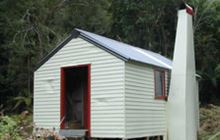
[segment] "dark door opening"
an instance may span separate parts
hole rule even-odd
[[[63,129],[87,129],[89,132],[90,126],[90,65],[81,65],[83,66],[65,67],[61,68],[61,123],[60,128]]]

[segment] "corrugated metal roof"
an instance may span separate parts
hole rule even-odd
[[[74,30],[71,35],[67,37],[64,41],[50,52],[47,56],[43,58],[35,70],[36,70],[47,61],[63,47],[72,39],[77,37],[81,37],[86,40],[111,53],[114,55],[115,55],[124,60],[130,60],[139,62],[152,65],[163,68],[168,69],[172,69],[172,61],[169,59],[157,53],[152,52],[147,50],[132,46],[128,44],[117,41],[106,37],[89,32],[79,29],[74,29]]]
[[[132,60],[135,61],[152,65],[167,69],[172,69],[172,61],[169,59],[157,53],[152,52],[147,50],[132,46],[128,44],[117,41],[106,37],[102,36],[89,32],[79,29],[74,29],[76,30],[84,37],[90,40],[111,51],[119,55],[128,60]]]

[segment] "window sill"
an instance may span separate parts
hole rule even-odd
[[[167,101],[167,96],[158,96],[154,98],[157,100],[163,100]]]

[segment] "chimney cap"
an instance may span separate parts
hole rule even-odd
[[[182,2],[179,7],[179,11],[180,10],[186,9],[186,12],[191,15],[194,15],[194,8],[190,6],[184,2]]]

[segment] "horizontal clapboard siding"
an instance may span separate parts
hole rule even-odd
[[[125,67],[125,118],[126,138],[132,138],[152,136],[162,135],[166,134],[166,101],[160,100],[155,100],[154,97],[154,72],[153,67],[147,65],[136,63],[126,62]]]
[[[75,38],[77,39],[73,39],[60,50],[43,65],[34,73],[34,122],[37,127],[42,127],[51,129],[54,127],[59,130],[60,118],[60,68],[66,66],[71,66],[85,64],[91,64],[91,137],[119,138],[123,138],[125,134],[124,121],[124,68],[124,61],[123,61],[101,49],[86,41],[80,38]]]

